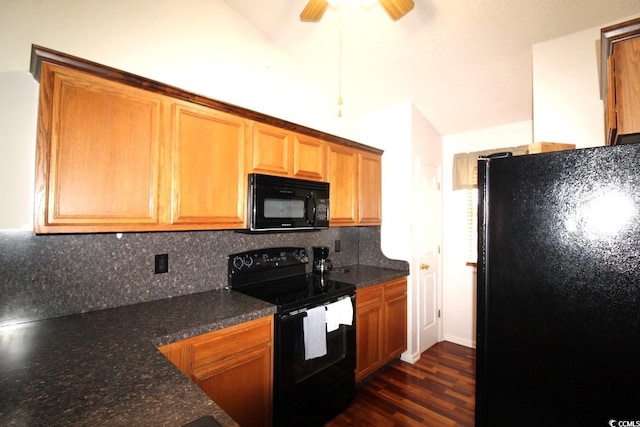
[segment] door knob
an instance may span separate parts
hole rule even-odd
[[[431,267],[428,264],[424,263],[423,262],[420,266],[420,269],[423,270],[427,270]]]

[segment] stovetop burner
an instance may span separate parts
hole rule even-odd
[[[305,266],[309,261],[305,248],[270,248],[229,255],[228,259],[229,277],[229,284],[231,289],[268,302],[278,306],[278,312],[300,308],[343,295],[347,295],[355,291],[355,285],[332,280],[327,277],[305,273]]]
[[[319,301],[348,294],[356,289],[354,285],[327,279],[328,278],[312,275],[305,275],[307,276],[295,277],[234,289],[245,294],[268,302],[278,306],[279,311],[295,308],[302,308],[307,305],[311,305]]]

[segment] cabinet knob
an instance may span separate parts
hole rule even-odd
[[[420,269],[423,270],[427,270],[431,267],[428,264],[424,263],[423,262],[420,266]]]

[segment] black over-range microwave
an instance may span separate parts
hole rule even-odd
[[[258,174],[249,174],[248,197],[249,231],[277,231],[310,230],[326,228],[329,226],[329,183]]]

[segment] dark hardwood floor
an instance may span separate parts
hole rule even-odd
[[[424,352],[419,361],[413,364],[397,360],[359,385],[356,394],[356,398],[350,407],[332,420],[324,427],[357,426],[373,426],[377,427],[396,426],[474,426],[475,390],[475,350],[448,342],[441,342]]]

